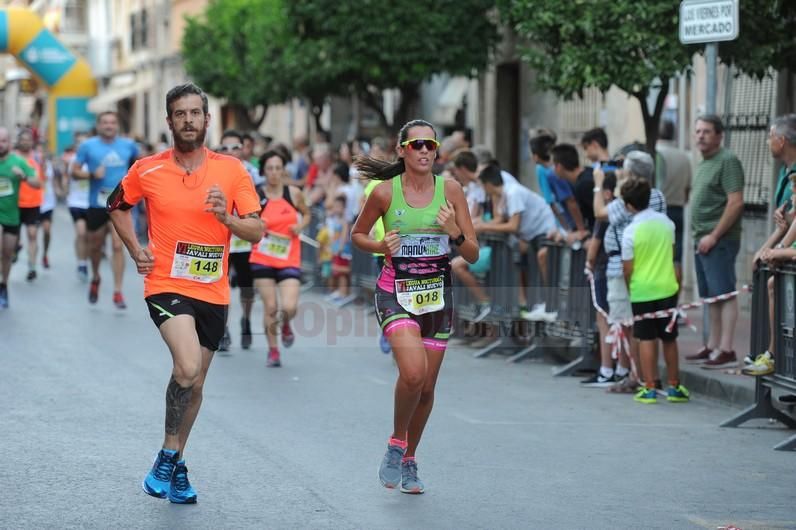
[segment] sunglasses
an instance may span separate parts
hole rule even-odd
[[[225,152],[243,149],[241,144],[233,144],[231,145],[223,145],[218,148],[219,153],[220,152]]]
[[[430,138],[416,138],[414,139],[410,139],[405,141],[400,144],[403,147],[408,147],[415,151],[420,151],[424,147],[429,151],[435,151],[439,147],[440,143],[436,139]]]

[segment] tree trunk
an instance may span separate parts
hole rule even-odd
[[[322,97],[320,100],[314,99],[310,99],[310,109],[313,116],[314,121],[316,130],[316,136],[318,132],[323,133],[328,133],[323,127],[321,121],[323,110],[324,101]]]
[[[393,120],[393,133],[397,133],[402,126],[409,121],[418,118],[423,118],[419,115],[419,101],[420,97],[418,85],[410,85],[401,88],[401,101]]]
[[[655,159],[655,148],[658,137],[661,118],[666,97],[667,97],[669,88],[669,78],[661,79],[661,87],[656,99],[655,106],[651,115],[647,103],[647,98],[648,90],[641,91],[633,94],[639,101],[644,122],[646,151]],[[653,176],[653,186],[655,185]]]
[[[267,114],[268,109],[268,105],[260,105],[254,108],[252,112],[248,107],[234,103],[232,106],[236,128],[242,132],[257,131],[262,124]]]
[[[358,94],[362,102],[364,102],[367,107],[377,113],[381,127],[385,133],[390,132],[390,126],[386,118],[383,107],[383,99],[367,89]]]

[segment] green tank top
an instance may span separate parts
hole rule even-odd
[[[446,184],[444,178],[435,175],[435,189],[433,198],[427,206],[420,208],[415,208],[407,204],[402,190],[402,175],[392,179],[392,198],[388,211],[382,216],[385,231],[398,230],[401,236],[417,234],[445,234],[444,230],[436,224],[436,218],[440,207],[446,204],[444,189]]]

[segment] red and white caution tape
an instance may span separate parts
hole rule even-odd
[[[629,354],[629,341],[623,329],[639,321],[653,319],[669,318],[670,320],[666,327],[666,332],[672,332],[679,318],[684,318],[686,326],[696,331],[695,327],[689,320],[685,311],[737,297],[742,292],[749,292],[753,289],[748,285],[743,285],[740,289],[720,295],[706,298],[680,305],[670,309],[645,313],[634,316],[632,321],[619,322],[612,319],[609,315],[597,302],[593,273],[588,267],[584,272],[589,281],[593,306],[598,313],[605,317],[610,327],[609,332],[605,339],[606,343],[612,344],[611,357],[617,360],[619,353],[623,350],[631,360],[631,368],[635,376],[636,372],[632,358]]]

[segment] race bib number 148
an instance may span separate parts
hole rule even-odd
[[[181,241],[176,244],[171,273],[171,277],[191,280],[202,283],[214,283],[223,277],[223,271],[224,245],[208,245]]]

